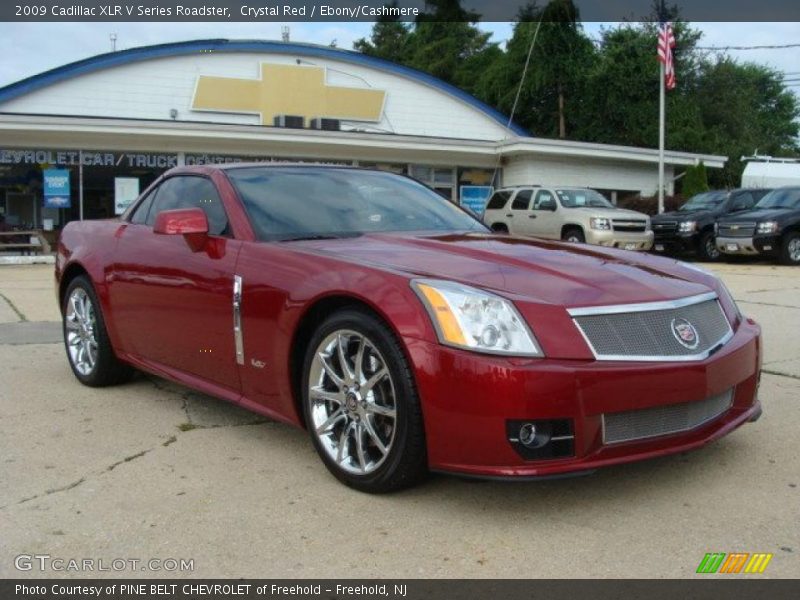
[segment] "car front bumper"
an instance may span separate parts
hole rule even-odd
[[[628,233],[616,231],[606,231],[587,229],[585,233],[586,242],[591,244],[622,249],[641,251],[647,251],[652,248],[654,236],[652,231],[647,231],[643,233]]]
[[[745,320],[725,346],[704,361],[660,363],[497,358],[454,349],[418,340],[407,341],[415,369],[425,422],[429,462],[432,470],[484,477],[551,477],[695,449],[723,436],[743,424],[758,417],[762,408],[756,396],[760,374],[761,339],[759,325]],[[677,433],[613,443],[604,442],[604,416],[655,409],[699,402],[722,394],[731,391],[731,405],[718,416],[691,429]],[[520,444],[512,442],[517,424],[528,421],[569,423],[573,438],[571,455],[548,458],[526,458],[520,452]]]
[[[757,235],[749,238],[735,237],[720,237],[716,238],[716,244],[718,249],[725,254],[738,255],[775,255],[778,251],[780,247],[780,236],[774,235]]]
[[[653,246],[654,251],[660,253],[677,253],[694,252],[697,250],[699,242],[699,234],[696,232],[688,232],[684,233],[678,232],[671,232],[673,233],[656,234],[654,239]]]

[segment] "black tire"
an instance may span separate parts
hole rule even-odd
[[[496,233],[504,234],[508,234],[509,232],[508,226],[502,223],[496,223],[491,226],[492,231]]]
[[[399,340],[383,322],[370,312],[355,307],[335,312],[321,324],[310,340],[304,361],[301,387],[304,418],[314,447],[328,470],[342,483],[360,491],[370,493],[386,493],[409,487],[422,480],[427,474],[427,455],[422,412],[413,375]],[[394,429],[394,437],[382,463],[369,473],[357,474],[346,471],[328,453],[315,430],[310,395],[312,365],[318,349],[329,336],[341,331],[349,331],[364,336],[377,350],[384,360],[393,388],[396,414]]]
[[[578,227],[571,227],[564,230],[562,234],[562,241],[577,243],[585,243],[585,236],[583,231]]]
[[[88,278],[80,275],[71,281],[64,295],[64,305],[62,309],[62,328],[66,353],[71,368],[77,379],[85,385],[92,387],[103,387],[123,383],[129,380],[135,372],[133,368],[117,359],[108,336],[100,304],[92,285]],[[82,290],[94,313],[94,324],[93,331],[96,344],[96,359],[91,369],[83,373],[76,364],[70,351],[68,324],[71,299],[77,290]]]
[[[698,242],[697,255],[700,260],[706,262],[716,262],[720,260],[722,254],[716,246],[715,236],[713,231],[707,231],[702,233]]]
[[[782,264],[790,266],[796,266],[800,265],[800,251],[797,249],[800,244],[800,232],[791,232],[783,236],[781,243],[780,255],[779,259]]]

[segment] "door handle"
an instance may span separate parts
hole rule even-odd
[[[506,217],[511,218],[513,218],[514,215],[512,214],[506,214]]]
[[[537,217],[538,216],[534,214],[530,214],[528,218],[532,219],[536,219]]]

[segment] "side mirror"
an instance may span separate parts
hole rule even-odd
[[[172,235],[182,235],[193,252],[201,251],[208,240],[208,221],[205,212],[199,208],[188,208],[162,211],[157,214],[153,229],[155,234]]]

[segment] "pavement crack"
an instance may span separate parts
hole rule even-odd
[[[800,376],[798,375],[789,374],[781,372],[764,369],[762,367],[762,373],[793,379],[800,380]]]
[[[114,463],[110,465],[106,468],[106,471],[113,471],[116,467],[128,462],[135,460],[143,456],[152,451],[152,448],[151,448],[126,457],[121,460]]]
[[[800,310],[800,307],[796,306],[782,304],[762,302],[757,302],[745,300],[737,300],[738,303],[746,304],[750,304],[763,306],[767,306],[787,308],[791,309]]]
[[[30,497],[24,498],[15,504],[20,505],[36,499],[57,493],[74,489],[86,481],[85,476],[76,481],[61,487],[46,490],[44,493],[35,495]],[[2,508],[4,509],[8,506],[4,506]]]
[[[0,292],[0,296],[9,306],[12,310],[19,318],[23,322],[27,322],[28,320],[26,316],[7,296]]]

